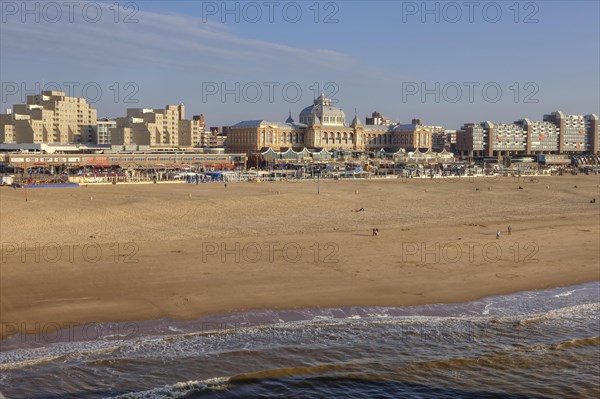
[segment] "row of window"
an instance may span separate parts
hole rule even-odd
[[[343,124],[344,122],[344,118],[340,116],[323,116],[321,122],[326,123],[332,123]],[[308,116],[310,117],[303,116],[300,120],[301,123],[310,124],[312,117]]]

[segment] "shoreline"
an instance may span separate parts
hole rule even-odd
[[[309,186],[275,182],[270,185],[235,185],[225,190],[217,185],[191,191],[189,186],[103,186],[74,191],[48,190],[32,196],[27,204],[12,190],[3,193],[0,209],[4,258],[1,267],[1,334],[3,339],[21,330],[48,329],[66,324],[125,322],[162,319],[191,320],[245,310],[391,306],[464,303],[491,296],[600,281],[598,204],[590,204],[588,198],[598,195],[598,178],[593,176],[566,176],[540,184],[531,183],[520,191],[512,178],[489,184],[488,188],[467,181],[448,184],[391,181],[341,182],[325,186],[318,197]],[[63,257],[52,258],[53,243],[59,243]],[[381,236],[372,237],[371,229],[378,226]],[[103,254],[99,258],[92,254],[98,247]],[[495,240],[496,230],[502,230],[501,240]],[[505,230],[509,224],[514,229],[510,237]],[[41,246],[31,254],[34,243]],[[82,248],[89,248],[87,258]]]
[[[421,303],[399,306],[354,306],[285,309],[250,309],[204,315],[190,319],[173,319],[165,316],[159,319],[93,322],[75,326],[71,325],[59,330],[48,330],[33,334],[18,333],[2,339],[3,348],[2,352],[40,348],[55,344],[82,343],[94,341],[111,342],[159,337],[230,333],[250,328],[260,328],[272,326],[291,325],[301,326],[307,323],[326,320],[335,321],[346,321],[367,318],[379,318],[384,321],[389,319],[423,317],[448,318],[467,317],[496,319],[504,316],[481,314],[468,314],[467,309],[473,311],[472,307],[498,298],[513,297],[529,293],[560,291],[576,291],[587,288],[600,281],[595,280],[583,283],[490,295],[462,302],[438,303]],[[440,315],[439,307],[446,313],[450,307],[450,312]],[[385,314],[372,315],[374,311]],[[362,314],[370,312],[367,316]]]

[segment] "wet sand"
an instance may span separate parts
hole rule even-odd
[[[320,196],[315,182],[242,183],[202,184],[108,185],[58,189],[31,189],[26,203],[23,190],[0,188],[0,239],[3,245],[0,272],[1,337],[15,333],[94,322],[159,319],[163,317],[192,319],[211,314],[266,308],[283,309],[348,306],[399,306],[432,303],[464,302],[486,296],[600,280],[600,176],[579,176],[552,177],[439,180],[322,181]],[[371,235],[376,226],[381,235]]]

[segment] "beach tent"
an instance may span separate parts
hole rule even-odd
[[[310,152],[304,147],[297,147],[295,148],[289,147],[285,148],[282,148],[280,153],[281,155],[281,159],[292,160],[302,160],[305,158],[310,158]]]
[[[454,159],[454,154],[451,152],[447,151],[447,150],[445,147],[442,151],[436,154],[439,160],[450,160]]]
[[[316,148],[310,151],[312,158],[312,159],[316,161],[319,160],[327,160],[332,159],[332,153],[327,150],[324,148]]]
[[[399,154],[403,154],[406,153],[405,148],[395,147],[394,148],[386,149],[385,152],[387,154],[395,155]]]
[[[384,158],[388,158],[393,159],[399,157],[405,156],[406,155],[406,151],[402,148],[393,148],[391,149],[387,149],[383,155]]]
[[[375,158],[383,158],[386,152],[387,151],[383,148],[378,148],[380,149],[375,149],[370,151],[370,154]]]
[[[204,175],[209,181],[223,181],[223,173],[221,172],[205,172]]]
[[[282,158],[280,152],[273,150],[273,148],[269,147],[263,147],[262,149],[255,153],[260,156],[265,160],[270,161]]]
[[[305,147],[293,147],[293,150],[296,152],[299,157],[299,159],[309,159],[311,158],[311,154],[309,150]]]

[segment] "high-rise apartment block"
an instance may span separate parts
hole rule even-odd
[[[27,96],[27,104],[15,104],[12,110],[8,109],[6,114],[0,116],[0,143],[55,143],[59,144],[80,143],[89,143],[93,142],[95,128],[97,117],[96,112],[84,98],[66,96],[64,92],[52,91],[44,91],[39,95]]]
[[[466,123],[457,134],[456,149],[464,155],[487,156],[510,155],[561,154],[569,154],[574,155],[587,153],[598,154],[600,145],[598,131],[598,118],[595,114],[583,115],[566,115],[559,111],[544,116],[542,121],[531,121],[527,119],[523,119],[510,124],[498,124],[488,121],[480,123]]]
[[[104,118],[97,120],[97,124],[95,128],[94,135],[94,142],[97,144],[112,144],[112,131],[117,128],[117,123],[115,119]]]
[[[202,141],[205,136],[205,121],[203,115],[194,116],[192,120],[185,120],[185,107],[183,103],[179,105],[168,105],[163,109],[131,108],[127,110],[127,117],[117,118],[117,127],[112,134],[112,144],[123,145],[132,144],[154,146],[194,146],[198,147],[203,145]]]
[[[103,144],[126,145],[131,144],[153,146],[200,147],[208,145],[210,135],[206,133],[204,115],[194,116],[192,120],[185,120],[185,104],[169,105],[164,109],[131,108],[127,110],[127,116],[114,119],[97,119],[97,113],[84,98],[66,96],[64,92],[52,91],[44,91],[39,95],[27,96],[27,104],[16,104],[4,114],[0,115],[0,143],[31,144]]]

